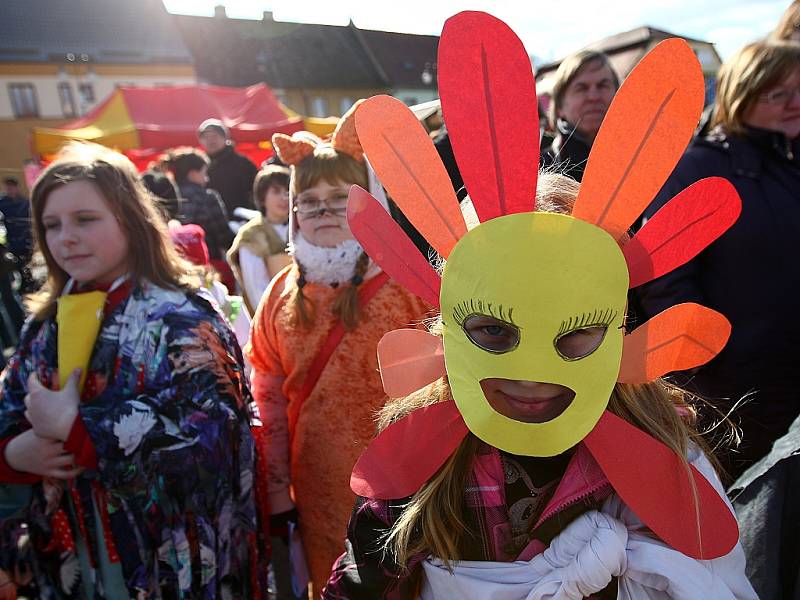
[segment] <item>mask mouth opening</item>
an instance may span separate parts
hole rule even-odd
[[[576,394],[571,388],[558,384],[498,378],[485,378],[479,382],[485,398],[494,411],[513,420],[525,423],[546,423],[560,416],[570,405],[574,399]]]

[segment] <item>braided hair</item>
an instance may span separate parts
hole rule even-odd
[[[346,330],[350,331],[356,327],[359,318],[358,295],[358,288],[363,282],[369,266],[369,257],[363,251],[356,262],[353,275],[347,285],[343,286],[334,303],[332,309],[333,314],[341,320]],[[304,267],[297,260],[295,264],[296,274],[296,284],[293,288],[288,302],[293,317],[292,324],[307,329],[312,325],[315,319],[315,311],[313,303],[305,296],[303,289],[307,283]]]
[[[356,263],[353,276],[350,280],[348,285],[340,292],[335,301],[333,307],[333,313],[340,318],[346,330],[352,330],[356,325],[359,318],[358,293],[358,286],[362,284],[369,265],[369,258],[366,253],[362,252]]]

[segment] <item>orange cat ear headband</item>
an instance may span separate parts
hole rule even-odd
[[[288,165],[296,165],[313,153],[316,147],[321,144],[330,144],[335,150],[347,154],[359,162],[364,162],[364,152],[359,141],[355,125],[355,113],[357,108],[364,100],[358,100],[340,119],[334,132],[329,140],[322,140],[306,132],[299,132],[290,136],[280,133],[273,134],[272,143],[281,161]]]

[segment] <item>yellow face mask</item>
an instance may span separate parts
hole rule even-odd
[[[441,302],[446,367],[455,402],[470,430],[485,442],[515,455],[554,456],[577,444],[592,430],[606,407],[620,369],[623,340],[623,327],[629,278],[626,262],[616,241],[602,229],[569,216],[549,213],[522,213],[491,219],[466,234],[455,246],[447,261],[442,279]],[[500,414],[489,403],[480,382],[492,378],[563,385],[574,392],[574,398],[559,415],[546,422],[525,423]],[[560,339],[580,329],[604,328],[600,343],[584,356],[572,356],[561,351]],[[488,335],[475,336],[475,324]],[[498,322],[507,324],[498,330]]]

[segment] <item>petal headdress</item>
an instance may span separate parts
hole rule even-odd
[[[625,291],[657,278],[690,260],[735,222],[742,207],[732,184],[721,178],[702,179],[675,197],[628,242],[626,232],[660,189],[688,144],[703,108],[704,84],[700,67],[688,44],[676,38],[661,43],[642,59],[617,92],[593,145],[572,216],[534,213],[539,156],[538,108],[530,60],[521,42],[505,23],[482,12],[463,12],[447,20],[439,44],[439,86],[444,114],[457,162],[481,224],[468,232],[445,170],[421,125],[402,103],[385,95],[370,98],[357,110],[356,125],[364,150],[397,205],[447,263],[442,277],[429,265],[382,207],[362,188],[351,189],[348,217],[352,231],[371,257],[393,278],[431,304],[442,307],[445,339],[419,331],[403,330],[387,333],[377,349],[386,394],[396,397],[410,393],[446,374],[456,399],[418,410],[385,429],[363,454],[352,473],[351,488],[362,496],[398,499],[412,494],[438,470],[469,431],[510,452],[546,456],[564,451],[572,435],[588,449],[621,497],[662,540],[689,556],[707,559],[727,554],[739,538],[734,516],[707,480],[664,445],[604,408],[614,381],[635,384],[706,363],[726,345],[731,326],[723,315],[693,302],[671,307],[625,336],[619,324],[624,317]],[[507,276],[509,263],[529,248],[537,248],[519,266],[519,280],[533,265],[551,279],[539,278],[528,296],[545,296],[565,281],[588,277],[571,285],[585,287],[612,279],[618,310],[608,309],[603,351],[571,362],[545,356],[546,344],[538,344],[535,359],[553,374],[551,380],[520,376],[538,365],[510,365],[512,355],[484,354],[467,342],[458,317],[471,311],[500,317],[516,326],[522,340],[542,337],[542,322],[570,302],[570,294],[553,295],[531,315],[500,305],[472,297],[463,309],[456,301],[494,286],[501,298],[515,284],[520,299],[528,291]],[[603,389],[582,394],[605,397],[605,404],[577,403],[551,424],[517,424],[466,397],[480,395],[473,366],[487,364],[485,375],[563,383],[580,361],[586,365],[578,377],[588,381],[612,363],[613,376]],[[562,240],[557,253],[543,253],[550,240]],[[577,318],[584,324],[601,313],[596,311]]]

